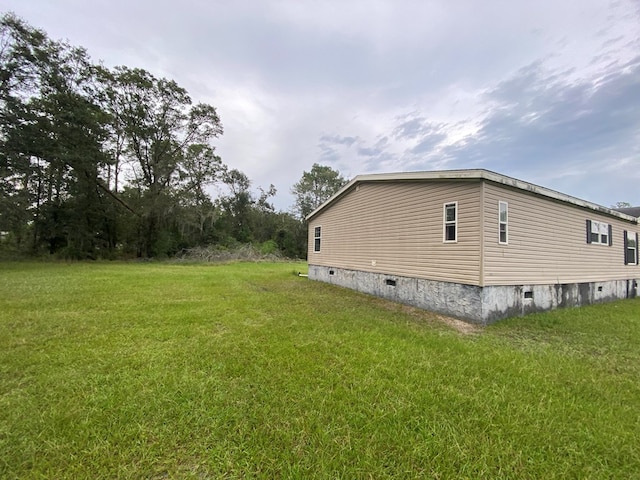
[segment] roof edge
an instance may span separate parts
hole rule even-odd
[[[331,197],[312,212],[305,218],[308,221],[342,196],[357,184],[365,182],[392,182],[430,180],[484,180],[511,187],[590,210],[637,224],[638,218],[618,211],[547,188],[484,169],[464,169],[460,170],[425,171],[372,174],[365,174],[356,176]]]

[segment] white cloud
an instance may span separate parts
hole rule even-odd
[[[197,101],[209,102],[217,107],[226,131],[217,148],[226,163],[245,172],[256,186],[274,183],[279,190],[275,206],[285,209],[293,202],[288,189],[315,162],[328,164],[350,177],[369,172],[481,166],[608,205],[620,200],[640,204],[640,190],[637,186],[640,120],[637,112],[639,84],[640,8],[635,0],[542,0],[534,2],[455,0],[372,0],[300,2],[294,0],[266,1],[157,1],[5,0],[5,6],[55,38],[68,38],[71,43],[86,47],[94,59],[103,59],[107,65],[125,64],[175,79]]]

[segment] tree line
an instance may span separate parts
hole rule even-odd
[[[149,257],[168,257],[194,247],[215,245],[228,248],[247,243],[261,244],[292,258],[306,256],[307,229],[303,218],[347,182],[332,168],[315,164],[292,189],[296,202],[292,212],[276,211],[271,202],[276,193],[275,185],[252,191],[250,179],[242,172],[223,163],[213,144],[223,133],[222,123],[214,106],[193,102],[187,91],[172,80],[158,78],[143,69],[121,66],[110,69],[92,61],[85,49],[57,41],[10,13],[0,19],[0,241],[3,249],[26,255],[49,255],[77,259]],[[210,194],[215,184],[222,193],[214,197]]]

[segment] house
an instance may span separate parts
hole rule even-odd
[[[363,175],[356,177],[307,217],[309,228],[308,258],[310,279],[326,282],[481,324],[531,312],[633,297],[639,294],[638,236],[640,231],[639,218],[526,182],[481,169]]]

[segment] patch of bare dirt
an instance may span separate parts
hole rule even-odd
[[[410,306],[382,299],[375,299],[375,302],[381,307],[387,310],[395,311],[399,311],[412,317],[419,323],[425,323],[435,325],[445,325],[464,335],[472,335],[482,333],[482,326],[477,324],[470,323],[451,317]]]
[[[466,335],[477,334],[482,331],[482,327],[479,325],[470,323],[457,319],[450,317],[438,315],[434,315],[442,322],[451,327],[461,333]]]

